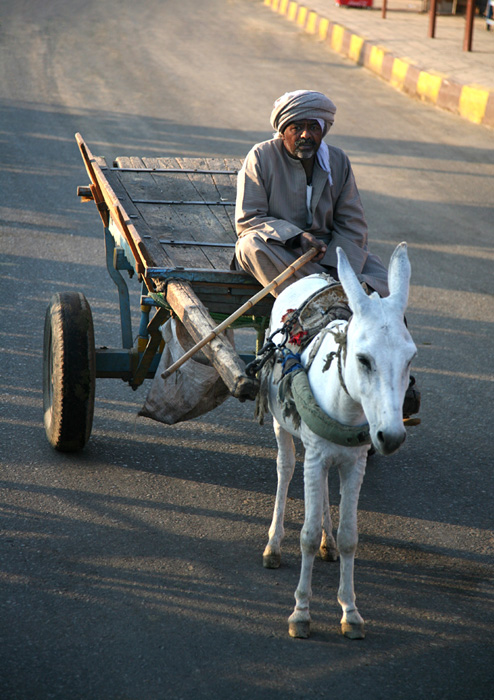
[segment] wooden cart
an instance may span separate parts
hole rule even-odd
[[[198,342],[262,288],[247,274],[230,269],[236,237],[234,227],[234,206],[236,191],[236,175],[241,163],[238,159],[118,157],[110,167],[102,157],[94,157],[82,137],[75,134],[90,181],[90,185],[78,188],[78,194],[84,201],[93,200],[103,221],[107,269],[118,290],[122,348],[95,348],[91,309],[82,293],[67,292],[54,295],[47,311],[45,324],[43,385],[45,428],[50,443],[61,452],[81,450],[91,434],[96,377],[112,377],[124,379],[134,390],[155,373],[164,346],[160,329],[171,313],[180,319],[194,341]],[[258,388],[257,380],[245,373],[245,362],[252,358],[238,355],[226,337],[221,334],[202,349],[234,397],[242,400],[255,398]],[[256,326],[260,343],[273,300],[269,295],[256,304],[254,316],[241,318],[242,324]],[[132,327],[128,279],[137,280],[140,309],[140,325],[135,337]]]

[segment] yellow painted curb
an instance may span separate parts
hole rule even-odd
[[[333,31],[331,41],[331,45],[334,50],[339,53],[342,47],[344,35],[345,30],[343,26],[339,25],[333,25]]]
[[[330,23],[330,21],[329,20],[325,18],[321,18],[319,24],[318,31],[318,35],[321,40],[325,40],[327,36]]]
[[[317,35],[320,40],[327,40],[333,50],[341,55],[345,55],[342,49],[346,30],[344,26],[332,23],[327,17],[319,17],[318,13],[299,3],[295,0],[263,0],[263,4],[279,14],[284,15],[290,21],[294,21],[309,34]],[[489,101],[494,91],[475,85],[461,86],[459,103],[456,108],[461,116],[476,124],[482,124],[486,116]],[[348,57],[358,64],[362,59],[362,51],[365,45],[365,67],[382,76],[384,57],[390,55],[388,50],[381,46],[371,45],[367,57],[367,52],[370,42],[359,35],[351,34]],[[423,100],[437,104],[440,91],[444,81],[448,85],[447,77],[433,71],[419,71],[419,76],[413,93],[411,84],[406,89],[409,94],[415,94]],[[408,70],[411,66],[419,70],[416,62],[402,58],[393,58],[389,83],[395,88],[404,91]],[[486,121],[491,126],[492,117],[491,109]],[[448,110],[455,111],[448,106]]]
[[[308,8],[304,6],[300,6],[299,9],[297,16],[296,22],[299,26],[303,27],[305,24],[307,17],[308,12]]]
[[[364,39],[358,35],[352,34],[350,41],[349,53],[348,54],[349,58],[356,62],[358,62],[360,58],[362,47],[364,43]]]
[[[310,34],[316,34],[317,28],[318,14],[314,11],[310,11],[308,17],[306,27],[305,26],[305,31]]]
[[[386,51],[381,47],[374,45],[371,49],[369,57],[368,67],[376,73],[381,74],[382,70],[382,66],[384,58]]]
[[[430,73],[425,71],[421,71],[417,83],[416,90],[418,95],[423,99],[431,102],[436,103],[443,79],[442,75]]]
[[[390,80],[390,84],[394,87],[401,90],[403,88],[408,70],[409,63],[401,59],[396,58],[393,62],[391,75]]]
[[[461,92],[459,104],[459,109],[460,115],[467,118],[474,123],[481,124],[484,117],[489,97],[489,91],[477,86],[464,86]]]
[[[298,3],[293,0],[290,3],[288,10],[287,16],[288,20],[293,21],[295,20],[297,13],[298,7]]]

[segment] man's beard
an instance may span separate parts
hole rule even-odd
[[[302,140],[295,142],[295,156],[300,159],[307,159],[312,158],[315,154],[317,150],[316,144],[313,141]],[[306,149],[300,150],[300,146],[306,146]]]

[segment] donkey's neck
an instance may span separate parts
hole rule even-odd
[[[361,404],[357,402],[347,393],[345,383],[345,373],[344,350],[341,359],[338,357],[339,345],[331,333],[327,333],[321,344],[308,372],[308,377],[312,392],[317,402],[323,411],[332,418],[346,425],[363,425],[366,421]],[[310,347],[305,351],[303,359],[306,360],[310,352]],[[332,359],[327,370],[328,359],[331,355]],[[313,342],[317,342],[317,337]]]

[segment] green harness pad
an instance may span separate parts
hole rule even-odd
[[[300,419],[317,435],[329,441],[342,446],[356,447],[371,443],[368,423],[357,427],[345,425],[333,419],[324,412],[317,403],[311,390],[306,372],[302,370],[295,370],[284,376],[279,385],[278,397],[283,406],[283,414],[285,418],[290,417],[298,428],[300,424]]]

